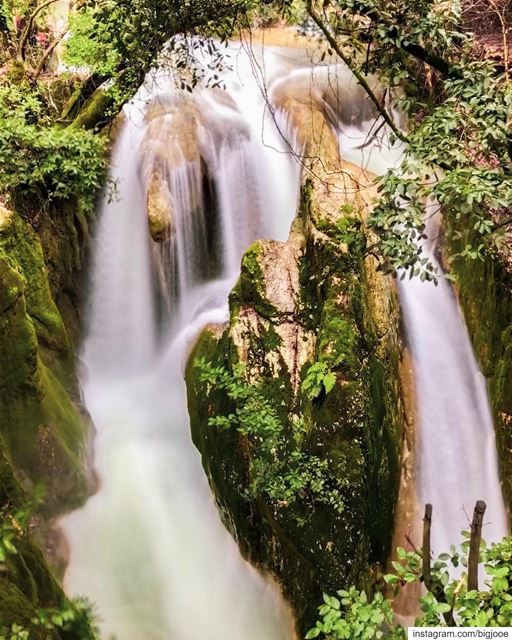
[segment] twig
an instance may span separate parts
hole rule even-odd
[[[374,104],[377,110],[392,130],[396,137],[402,141],[407,143],[407,138],[397,127],[392,117],[384,106],[380,102],[368,84],[364,76],[352,63],[352,62],[341,49],[336,40],[319,15],[315,11],[313,7],[313,0],[307,0],[306,5],[307,12],[322,32],[332,48],[352,72],[361,86]]]
[[[25,61],[27,43],[31,32],[33,28],[34,22],[36,17],[45,9],[59,0],[47,0],[44,2],[35,9],[30,16],[27,24],[23,32],[18,49],[18,59],[23,62]]]

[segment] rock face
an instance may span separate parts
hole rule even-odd
[[[85,490],[82,451],[85,441],[85,420],[71,398],[75,392],[73,371],[74,363],[70,339],[51,293],[48,270],[45,263],[39,238],[26,222],[13,212],[2,209],[0,227],[0,431],[8,455],[15,467],[24,471],[31,480],[44,482],[47,494],[47,507],[52,510],[69,501],[75,503],[83,497]]]
[[[36,640],[59,640],[56,633],[42,629],[38,632],[29,622],[35,617],[36,609],[60,606],[65,601],[62,591],[53,577],[40,551],[30,538],[24,536],[17,540],[17,554],[7,554],[2,564],[2,572],[0,576],[0,632],[10,628],[13,622],[26,627],[32,626],[32,638]],[[23,508],[23,493],[13,473],[0,440],[0,511],[2,515],[0,522],[3,528],[10,519],[11,513],[14,517],[18,508]]]
[[[448,249],[455,257],[452,261],[452,269],[458,277],[458,288],[461,302],[472,341],[483,372],[487,379],[496,432],[503,490],[507,505],[512,511],[512,316],[512,271],[508,257],[489,250],[483,260],[472,260],[459,255],[471,235],[469,231],[465,236],[454,239],[448,235],[449,242]]]
[[[399,365],[401,350],[398,329],[398,305],[389,280],[378,272],[374,260],[363,256],[368,234],[363,223],[371,194],[370,177],[339,158],[335,137],[320,110],[311,117],[302,107],[301,99],[287,94],[298,136],[308,147],[308,128],[324,130],[324,143],[308,166],[314,178],[303,181],[300,210],[287,243],[260,240],[243,257],[241,276],[230,297],[230,320],[227,326],[205,329],[188,363],[187,377],[192,433],[222,513],[246,557],[275,576],[296,613],[301,632],[314,622],[323,591],[330,592],[356,582],[363,586],[371,585],[373,568],[388,558],[398,484],[402,429],[402,411],[399,396]],[[271,399],[292,444],[295,420],[302,419],[306,431],[300,438],[300,451],[327,461],[331,476],[341,488],[344,511],[302,495],[292,503],[250,493],[252,441],[233,429],[219,430],[206,424],[212,415],[229,415],[234,406],[222,391],[201,385],[195,366],[199,357],[232,370],[237,363],[244,363],[246,380],[260,386],[265,396]],[[312,399],[303,383],[315,362],[334,375],[334,387]]]
[[[45,520],[63,509],[79,504],[88,492],[84,456],[88,420],[80,409],[72,343],[79,330],[80,269],[87,244],[87,223],[77,207],[68,202],[52,215],[32,220],[32,225],[16,213],[0,205],[0,527],[10,526],[18,512],[26,510],[26,497],[32,495],[34,483],[43,483],[45,492],[38,520],[38,535],[44,536]],[[13,623],[28,626],[37,609],[60,606],[66,601],[40,550],[27,533],[18,533],[16,544],[18,554],[7,554],[0,575],[0,629],[10,628]],[[34,640],[58,637],[54,632],[32,629]]]
[[[168,239],[173,232],[173,201],[169,188],[170,172],[187,171],[187,165],[201,166],[201,158],[199,142],[199,125],[202,119],[200,111],[192,99],[185,96],[166,100],[164,96],[157,99],[148,107],[146,118],[148,125],[142,145],[142,157],[141,164],[143,180],[146,185],[148,220],[151,236],[155,242],[162,242]],[[188,215],[193,215],[200,206],[200,200],[189,202],[190,210]],[[200,197],[199,191],[196,197]]]

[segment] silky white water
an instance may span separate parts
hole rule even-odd
[[[228,93],[197,90],[182,108],[195,108],[200,115],[197,140],[202,162],[166,160],[162,169],[172,206],[174,234],[159,246],[150,240],[146,215],[144,157],[147,104],[153,100],[176,101],[170,78],[163,73],[151,79],[125,111],[126,118],[112,159],[112,177],[119,182],[119,199],[111,203],[106,196],[100,210],[92,275],[87,334],[82,348],[84,400],[97,428],[93,457],[101,489],[84,506],[61,521],[71,552],[65,583],[67,593],[85,595],[96,603],[104,637],[114,633],[121,640],[284,640],[292,636],[290,615],[276,590],[241,558],[235,542],[222,526],[197,453],[190,439],[183,370],[190,347],[203,326],[227,320],[227,296],[236,279],[243,250],[257,237],[286,238],[297,204],[298,168],[263,103],[262,83],[292,80],[308,88],[310,80],[333,91],[325,109],[340,120],[341,157],[379,174],[396,163],[401,151],[377,140],[361,148],[369,129],[368,104],[344,68],[297,68],[297,56],[283,57],[269,49],[258,61],[254,80],[255,59],[232,48],[233,70],[224,74]],[[457,541],[477,498],[488,502],[484,538],[495,541],[507,532],[506,515],[499,482],[494,433],[484,380],[476,363],[465,326],[450,285],[442,279],[439,285],[404,280],[399,288],[407,334],[414,360],[418,406],[418,490],[420,503],[434,503],[433,548],[437,554]],[[286,114],[277,113],[277,119],[287,131]],[[205,165],[211,187],[205,190]]]
[[[482,536],[489,542],[498,541],[508,533],[508,518],[500,484],[494,428],[485,379],[477,364],[466,326],[452,288],[446,279],[435,255],[438,227],[429,210],[427,234],[431,239],[424,242],[423,249],[439,272],[439,283],[423,282],[418,278],[400,280],[398,290],[407,338],[413,358],[417,401],[417,492],[421,510],[426,503],[433,504],[432,546],[434,553],[444,552],[461,541],[461,530],[468,530],[476,500],[485,500],[487,507]],[[295,69],[279,81],[302,85],[307,92],[321,91],[331,120],[339,127],[340,151],[342,158],[378,175],[399,164],[404,148],[399,144],[391,145],[386,128],[377,126],[375,110],[361,88],[343,65]],[[378,84],[372,80],[378,94]]]
[[[451,285],[445,278],[435,254],[439,225],[430,207],[427,213],[427,238],[423,243],[423,250],[439,274],[438,284],[423,282],[418,278],[399,280],[398,290],[407,339],[413,359],[417,404],[416,445],[418,466],[417,471],[417,490],[420,511],[427,502],[433,504],[432,549],[434,554],[447,552],[452,544],[457,546],[461,541],[461,530],[468,530],[476,501],[484,500],[487,505],[482,536],[488,543],[498,541],[508,533],[508,519],[500,482],[494,426],[488,396],[486,381],[477,364],[467,329]],[[367,148],[360,148],[366,139],[369,127],[362,124],[359,128],[349,127],[344,129],[340,141],[343,156],[379,175],[397,164],[402,152],[399,145],[392,147],[384,136]]]
[[[70,554],[64,585],[68,594],[88,596],[96,605],[104,638],[113,634],[120,640],[287,640],[293,636],[293,621],[277,590],[241,558],[237,545],[221,523],[198,453],[191,442],[183,372],[189,349],[203,326],[227,320],[227,296],[236,279],[243,250],[258,237],[285,239],[296,210],[298,173],[290,156],[277,150],[282,144],[271,122],[267,122],[265,140],[260,136],[265,104],[249,70],[249,60],[238,52],[234,70],[226,75],[229,97],[235,102],[227,109],[212,93],[199,91],[195,99],[205,115],[198,143],[216,189],[217,230],[208,253],[205,239],[198,236],[209,213],[200,198],[189,204],[198,188],[193,166],[167,167],[173,207],[175,234],[158,249],[149,238],[140,150],[147,128],[144,115],[149,98],[174,94],[166,74],[151,79],[125,111],[125,120],[112,160],[112,176],[118,183],[119,198],[111,203],[106,196],[100,209],[92,272],[89,319],[83,350],[82,384],[85,402],[95,424],[94,463],[100,489],[82,508],[61,520]],[[187,219],[186,212],[199,216],[198,220]]]

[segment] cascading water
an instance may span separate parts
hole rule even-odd
[[[84,506],[61,521],[71,551],[64,585],[69,594],[85,594],[96,603],[104,636],[114,633],[119,640],[286,640],[293,636],[293,622],[277,591],[241,558],[236,543],[221,524],[199,457],[190,439],[183,370],[191,343],[205,324],[227,320],[227,296],[236,278],[241,256],[249,243],[264,234],[284,239],[296,211],[298,174],[290,155],[278,151],[283,144],[269,119],[263,144],[261,133],[265,104],[248,68],[226,75],[230,103],[227,107],[210,92],[198,92],[196,105],[203,116],[198,137],[202,161],[215,187],[216,230],[208,240],[204,216],[208,217],[196,165],[166,166],[163,175],[171,203],[173,234],[153,255],[149,238],[141,157],[160,142],[146,138],[150,126],[145,118],[150,100],[171,90],[163,78],[149,82],[125,111],[125,121],[112,161],[112,178],[118,182],[119,199],[111,203],[106,197],[101,208],[93,268],[88,331],[84,346],[82,383],[85,400],[97,430],[93,455],[101,489]],[[249,64],[249,60],[238,54],[237,65]],[[211,260],[217,262],[213,278]]]
[[[233,55],[234,69],[225,75],[227,93],[201,89],[156,125],[156,135],[147,119],[150,104],[175,105],[178,97],[165,73],[151,80],[125,110],[126,120],[113,158],[112,175],[120,184],[120,200],[103,202],[96,242],[88,332],[83,349],[83,386],[86,403],[96,425],[95,464],[101,490],[81,509],[61,521],[71,550],[65,585],[69,594],[85,594],[97,603],[104,634],[114,633],[122,640],[283,640],[292,636],[290,617],[277,592],[240,557],[236,544],[221,525],[198,455],[190,440],[183,370],[189,348],[203,326],[227,319],[227,296],[236,278],[242,252],[257,236],[285,239],[296,210],[298,170],[289,153],[290,146],[284,143],[265,105],[258,82],[284,81],[310,88],[311,77],[318,86],[333,125],[339,117],[341,157],[379,174],[395,164],[402,151],[384,144],[379,136],[365,146],[373,115],[361,91],[344,67],[296,68],[298,56],[280,56],[269,50],[257,61],[241,51]],[[419,501],[434,503],[433,548],[438,553],[457,540],[476,498],[489,503],[484,537],[492,541],[507,533],[506,514],[499,483],[493,427],[483,378],[478,369],[455,297],[446,280],[437,285],[406,280],[400,284],[400,296],[416,371],[419,421]],[[146,191],[156,170],[160,184],[158,194],[172,210],[171,232],[157,247],[148,234]],[[162,123],[174,127],[182,109],[190,109],[187,123],[194,122],[194,135],[160,136]],[[286,113],[276,110],[277,123],[289,134]]]
[[[507,514],[500,485],[494,427],[487,394],[486,383],[476,361],[465,324],[451,286],[447,281],[435,256],[435,241],[424,244],[424,250],[440,274],[438,285],[415,278],[400,281],[399,294],[407,336],[414,361],[418,410],[418,448],[417,493],[420,504],[432,503],[434,508],[432,532],[433,552],[441,553],[460,541],[460,531],[468,528],[475,502],[480,499],[488,503],[483,535],[488,542],[497,541],[508,533]],[[366,95],[344,64],[292,70],[280,83],[294,88],[301,87],[304,93],[321,99],[333,125],[339,127],[341,157],[379,176],[398,164],[403,152],[401,144],[390,145],[387,129],[378,125],[377,115]],[[381,90],[376,79],[370,79],[378,96]],[[434,238],[438,233],[433,227],[428,233]]]
[[[460,540],[460,531],[469,529],[473,509],[477,500],[483,500],[488,504],[482,535],[487,542],[496,542],[507,534],[507,515],[500,485],[494,427],[487,394],[486,382],[476,362],[467,330],[451,286],[446,280],[431,248],[425,246],[425,252],[441,274],[438,285],[414,279],[401,281],[399,289],[402,308],[415,368],[419,422],[418,455],[419,459],[418,492],[422,504],[432,503],[435,515],[432,528],[432,546],[435,553],[445,552]]]
[[[457,545],[461,539],[460,532],[469,528],[474,506],[477,500],[485,500],[487,507],[482,537],[489,543],[499,540],[508,533],[508,519],[499,477],[495,435],[485,379],[476,362],[468,332],[454,293],[436,257],[436,238],[439,234],[437,220],[428,209],[426,235],[433,239],[424,241],[423,250],[439,273],[438,284],[423,282],[418,278],[399,280],[399,295],[407,337],[413,357],[417,400],[417,494],[420,505],[433,504],[432,547],[434,553],[447,552],[452,544]],[[342,152],[346,158],[378,174],[396,165],[402,153],[400,145],[390,146],[386,135],[381,135],[375,143],[365,147],[371,124],[362,122],[356,127],[344,128],[340,140]]]

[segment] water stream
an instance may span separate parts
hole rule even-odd
[[[299,171],[270,116],[253,73],[254,59],[233,47],[233,69],[225,74],[227,93],[199,89],[177,110],[193,109],[200,163],[192,151],[158,161],[172,200],[174,234],[156,248],[148,233],[144,181],[149,179],[144,163],[158,156],[158,134],[148,140],[148,104],[171,104],[177,98],[166,73],[151,78],[125,110],[125,120],[113,155],[111,174],[118,184],[119,198],[111,202],[106,195],[100,209],[92,271],[87,334],[82,348],[84,400],[97,428],[93,457],[101,489],[82,508],[61,520],[71,554],[64,585],[69,594],[85,594],[97,604],[104,638],[113,633],[120,640],[286,640],[292,637],[290,616],[276,589],[241,558],[236,543],[221,524],[199,457],[190,439],[183,370],[191,344],[205,324],[227,320],[227,296],[237,277],[242,252],[258,237],[285,239],[296,211]],[[400,295],[417,377],[419,420],[419,498],[434,503],[433,548],[440,552],[456,541],[476,498],[488,501],[486,539],[494,540],[507,532],[506,515],[499,483],[493,427],[484,380],[475,361],[467,332],[452,291],[443,279],[438,286],[412,280],[400,284]],[[376,145],[358,149],[365,134],[366,105],[354,89],[341,128],[342,157],[379,173],[395,162],[401,151]],[[290,60],[269,48],[259,61],[268,79],[296,73]],[[215,185],[205,203],[205,178]],[[348,91],[347,72],[343,72],[344,91]]]
[[[148,99],[173,93],[168,77],[152,78],[125,111],[125,121],[113,156],[111,173],[118,186],[118,198],[112,203],[106,195],[99,213],[91,287],[89,321],[82,351],[83,369],[81,380],[86,404],[97,430],[94,446],[94,462],[101,489],[82,508],[63,519],[62,526],[69,544],[70,559],[64,585],[69,594],[85,594],[96,603],[104,637],[114,634],[120,640],[286,640],[292,637],[292,622],[277,590],[241,557],[236,543],[221,523],[201,462],[190,438],[183,371],[190,346],[204,325],[227,320],[227,296],[235,281],[243,251],[258,237],[285,239],[296,210],[298,172],[288,154],[278,152],[283,143],[269,121],[263,143],[261,131],[265,104],[252,78],[248,59],[237,57],[236,66],[226,79],[232,104],[226,107],[210,92],[198,93],[197,103],[207,116],[200,130],[200,147],[216,185],[217,233],[212,257],[196,234],[203,228],[205,211],[201,202],[193,212],[200,220],[186,219],[197,168],[185,163],[176,169],[168,166],[168,179],[176,188],[172,195],[176,232],[155,254],[151,248],[140,168],[141,146],[148,128],[144,116]],[[155,273],[163,274],[164,283],[157,287]],[[216,277],[207,277],[214,260]]]
[[[495,434],[486,381],[477,364],[466,325],[451,285],[444,277],[443,269],[436,256],[439,221],[435,215],[435,206],[427,209],[426,239],[423,243],[424,255],[429,258],[439,276],[437,284],[407,277],[398,281],[398,289],[407,342],[412,354],[415,378],[417,411],[416,430],[418,510],[428,503],[433,504],[432,547],[434,555],[447,552],[452,544],[457,546],[461,541],[461,530],[468,530],[476,501],[484,500],[487,505],[482,537],[489,543],[498,541],[508,533],[508,518],[499,477]],[[399,145],[390,146],[386,136],[380,136],[380,145],[361,149],[372,123],[363,121],[358,130],[353,127],[345,128],[341,134],[340,144],[345,157],[377,174],[397,165],[403,151]]]

